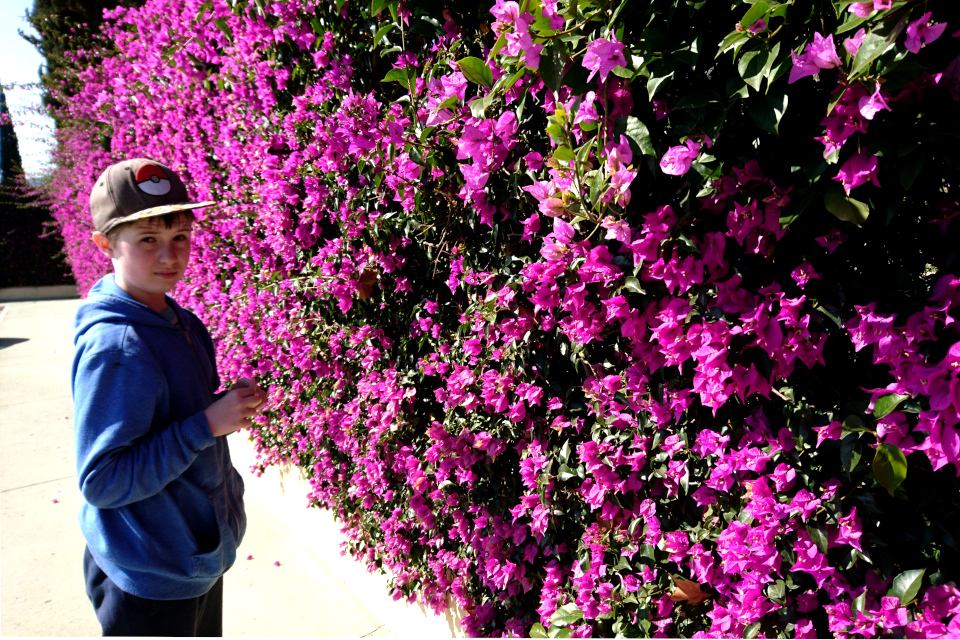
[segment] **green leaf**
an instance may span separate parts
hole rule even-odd
[[[645,124],[636,117],[628,116],[626,122],[626,127],[625,134],[630,140],[636,144],[639,150],[643,155],[656,156],[656,152],[653,146],[649,130]]]
[[[879,483],[893,496],[895,491],[905,479],[907,475],[907,460],[900,448],[890,443],[883,443],[878,446],[873,464],[873,471]]]
[[[864,203],[846,195],[842,187],[838,185],[833,185],[828,190],[824,197],[824,204],[828,211],[835,215],[838,219],[852,223],[859,227],[866,221],[870,213],[868,206]]]
[[[841,451],[841,462],[844,468],[848,473],[852,473],[856,468],[862,456],[861,448],[858,445],[860,436],[856,433],[849,433],[842,437],[840,445]]]
[[[887,593],[887,597],[897,597],[900,601],[900,606],[905,606],[915,598],[919,592],[926,569],[916,569],[902,572],[894,578],[891,589]]]
[[[786,228],[795,221],[814,200],[815,196],[814,192],[807,188],[801,188],[792,195],[790,203],[785,207],[781,213],[780,222],[781,228]]]
[[[828,104],[827,113],[828,117],[830,115],[845,93],[849,86],[845,86],[834,95]]]
[[[848,81],[856,78],[868,69],[870,64],[893,47],[897,38],[905,26],[906,15],[884,35],[873,32],[866,34],[854,59],[848,77]]]
[[[855,613],[862,613],[865,607],[867,591],[865,590],[856,598],[852,602],[852,607]]]
[[[474,83],[489,89],[493,84],[492,73],[488,65],[481,59],[474,57],[468,57],[458,61],[457,63],[461,71],[468,80]]]
[[[553,157],[557,159],[558,161],[567,162],[576,158],[575,154],[570,147],[566,145],[562,145],[555,150]]]
[[[848,18],[835,32],[837,35],[848,32],[860,26],[869,20],[869,17],[861,18],[851,13]]]
[[[395,24],[391,22],[384,26],[379,29],[376,33],[374,37],[374,46],[377,46],[382,39],[393,29],[395,28]]]
[[[534,623],[531,627],[529,633],[529,638],[546,638],[548,637],[546,629],[539,623]]]
[[[211,0],[207,0],[202,3],[199,9],[199,12],[196,19],[198,22],[203,20],[207,12],[213,12],[213,5]]]
[[[561,84],[563,69],[565,65],[567,56],[565,44],[554,39],[543,51],[540,58],[539,71],[540,76],[546,86],[554,92],[559,91]]]
[[[715,59],[723,53],[731,48],[735,48],[744,43],[749,39],[748,34],[742,31],[733,31],[726,36],[719,46]]]
[[[774,600],[782,600],[786,594],[786,586],[784,580],[776,580],[775,583],[768,585],[766,589],[766,594],[769,599]]]
[[[657,76],[651,75],[647,82],[648,99],[652,101],[656,93],[662,84],[667,80],[672,77],[674,72],[671,71],[665,75]]]
[[[763,0],[757,0],[746,13],[740,22],[741,27],[747,28],[766,15],[770,8],[769,4]]]
[[[508,90],[514,86],[520,78],[526,74],[527,70],[525,66],[521,65],[519,69],[511,76],[505,75],[499,79],[494,88],[495,90],[502,87],[504,90]]]
[[[865,433],[874,433],[864,422],[860,417],[852,413],[851,415],[847,416],[842,423],[842,433],[844,436],[850,433],[858,432]]]
[[[484,117],[485,111],[489,107],[493,100],[494,96],[490,95],[482,98],[476,98],[470,102],[469,106],[471,113],[475,117],[480,118]]]
[[[382,10],[388,6],[392,0],[372,0],[371,5],[371,16],[374,17],[378,15]]]
[[[744,633],[743,637],[747,639],[751,639],[756,637],[760,630],[762,623],[760,622],[756,622],[751,624],[744,629]]]
[[[876,419],[882,418],[893,412],[903,401],[908,399],[911,396],[891,393],[883,396],[878,399],[874,405],[873,414]]]
[[[761,128],[775,135],[779,135],[779,124],[788,106],[788,98],[786,94],[781,92],[774,92],[765,95],[748,109],[752,120]]]
[[[507,43],[506,37],[506,33],[502,33],[497,40],[491,50],[490,54],[491,58],[499,52]]]
[[[899,167],[898,176],[902,186],[906,190],[910,189],[923,168],[926,159],[923,153],[913,153],[900,163],[898,160]]]
[[[824,524],[811,522],[811,523],[807,525],[806,530],[809,536],[821,552],[826,555],[828,547],[828,538]]]
[[[770,49],[768,45],[764,45],[764,47],[746,52],[742,55],[738,64],[738,72],[745,82],[756,91],[759,91],[764,75],[765,67],[769,72],[768,61],[770,54]]]
[[[860,47],[853,61],[849,77],[853,78],[861,71],[865,69],[877,58],[887,51],[894,44],[882,36],[872,33],[865,35]]]
[[[582,619],[584,613],[577,607],[575,603],[568,603],[554,612],[550,619],[551,627],[555,626],[559,626],[563,627],[568,626]]]
[[[642,294],[642,295],[647,293],[642,287],[639,282],[639,280],[635,277],[630,276],[624,279],[623,288],[627,289],[636,293]]]
[[[213,20],[213,22],[231,41],[233,38],[233,33],[229,26],[224,18],[218,18]]]
[[[383,82],[398,82],[400,85],[409,90],[408,84],[409,80],[407,70],[406,68],[398,69],[395,68],[390,70],[383,78]]]

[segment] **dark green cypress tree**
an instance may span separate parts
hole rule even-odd
[[[0,288],[23,286],[38,286],[70,283],[68,269],[62,253],[62,240],[54,234],[50,233],[52,221],[49,211],[39,204],[29,185],[23,172],[17,136],[7,107],[4,93],[0,87]]]
[[[12,184],[16,177],[22,174],[21,161],[17,136],[10,117],[6,102],[5,94],[0,84],[0,182],[5,188],[8,184]]]

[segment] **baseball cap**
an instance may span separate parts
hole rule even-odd
[[[96,181],[90,196],[90,208],[94,226],[99,231],[107,233],[118,225],[136,220],[215,205],[215,201],[190,202],[183,182],[172,169],[156,161],[138,158],[114,164],[107,168]]]

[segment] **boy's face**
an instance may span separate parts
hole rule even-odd
[[[94,241],[100,250],[112,260],[117,284],[134,299],[158,311],[167,307],[163,294],[172,290],[181,279],[189,262],[191,247],[192,222],[188,218],[178,217],[169,229],[159,218],[148,218],[124,226],[111,241],[102,233],[94,232]]]

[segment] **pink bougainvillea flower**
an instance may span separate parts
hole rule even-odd
[[[658,121],[667,116],[670,112],[668,107],[669,103],[665,100],[654,100],[652,103],[656,119]]]
[[[851,57],[855,57],[861,45],[866,33],[865,29],[862,28],[856,32],[854,36],[847,38],[844,42],[844,47]]]
[[[248,555],[246,559],[249,560],[251,560],[255,557],[251,554],[249,555]]]
[[[815,75],[819,73],[820,69],[817,65],[804,54],[799,56],[795,51],[791,51],[792,65],[788,80],[788,84],[792,84],[796,81],[805,77]]]
[[[869,181],[879,187],[881,186],[877,178],[878,162],[877,156],[871,155],[867,149],[863,149],[842,165],[837,175],[833,179],[842,183],[845,191],[849,195],[851,190]]]
[[[660,162],[660,166],[665,174],[677,176],[684,175],[690,168],[693,161],[698,157],[700,150],[700,144],[692,140],[687,140],[684,146],[678,146],[672,147],[665,153]]]
[[[848,239],[847,235],[838,231],[834,228],[827,235],[815,238],[816,242],[822,247],[826,248],[831,255],[835,251],[837,247]]]
[[[832,33],[825,38],[818,33],[814,33],[814,42],[807,45],[805,49],[805,53],[819,68],[826,69],[837,67],[842,64],[837,55]]]
[[[525,13],[517,18],[514,25],[515,32],[505,32],[505,39],[508,45],[503,49],[504,55],[515,56],[524,55],[524,63],[528,68],[535,69],[539,68],[539,60],[544,44],[534,44],[529,29],[534,19],[529,13]]]
[[[858,102],[858,107],[861,115],[868,120],[872,120],[879,110],[891,110],[880,91],[880,84],[876,82],[875,90],[873,94],[861,97]]]
[[[273,564],[278,567],[282,565],[281,564],[279,561],[275,561]]]
[[[611,39],[599,38],[589,43],[582,62],[583,66],[591,72],[587,79],[588,83],[598,72],[601,81],[605,81],[609,73],[616,67],[625,67],[627,63],[624,56],[624,44],[617,41],[615,36]]]
[[[905,46],[910,52],[915,54],[919,52],[922,47],[933,42],[941,36],[946,27],[946,23],[931,23],[932,12],[927,11],[921,18],[907,26],[907,36],[905,42]]]
[[[855,14],[858,17],[869,17],[874,10],[888,10],[892,8],[892,0],[873,0],[866,2],[859,2],[852,4],[848,7],[848,11]]]
[[[518,3],[511,0],[506,1],[498,0],[489,12],[494,15],[498,22],[503,23],[503,25],[513,25],[519,16],[519,7]]]
[[[594,105],[596,95],[594,91],[589,91],[581,100],[578,109],[577,115],[574,124],[582,123],[587,124],[598,121],[599,116]]]
[[[837,55],[832,33],[825,38],[818,33],[814,33],[814,42],[807,44],[803,54],[799,55],[792,51],[793,66],[788,81],[788,85],[804,77],[817,74],[822,69],[827,69],[840,66],[841,62]]]
[[[747,28],[750,32],[755,34],[767,29],[767,23],[763,19],[759,19]]]
[[[802,290],[811,279],[820,279],[821,277],[814,269],[812,265],[808,262],[804,262],[793,270],[790,275],[793,280],[796,282]]]

